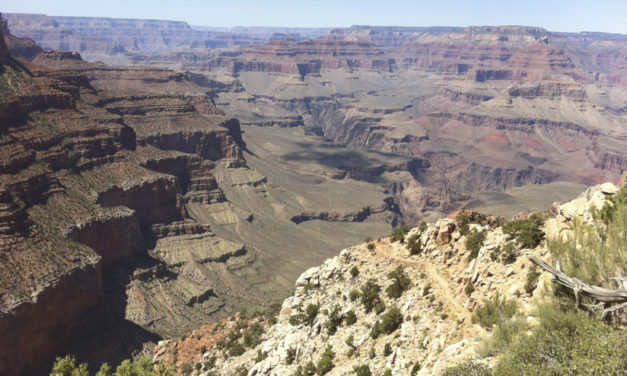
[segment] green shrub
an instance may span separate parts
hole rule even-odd
[[[268,354],[267,352],[263,352],[260,348],[257,352],[257,357],[255,358],[255,362],[259,362],[267,358]]]
[[[423,288],[423,296],[427,296],[430,292],[431,288],[431,286],[432,285],[428,284]]]
[[[419,362],[415,362],[415,363],[412,367],[411,371],[410,372],[410,376],[416,376],[420,370],[421,368],[420,364]]]
[[[537,287],[539,278],[541,275],[536,266],[534,266],[528,270],[526,277],[526,281],[524,287],[525,291],[529,294],[532,294],[533,292],[536,288]]]
[[[383,301],[379,301],[375,306],[374,308],[374,312],[378,315],[382,313],[386,310],[386,306],[384,302]]]
[[[371,251],[373,251],[375,248],[375,244],[373,242],[369,242],[368,244],[367,242],[367,249]]]
[[[379,320],[376,320],[374,324],[371,329],[370,333],[370,337],[373,339],[377,339],[381,334],[381,324]]]
[[[384,333],[389,334],[393,332],[402,324],[403,320],[403,316],[399,308],[395,307],[391,307],[381,318],[381,332]]]
[[[355,313],[351,310],[346,313],[345,321],[346,325],[350,326],[356,323],[357,319],[357,317]]]
[[[294,361],[296,357],[296,349],[292,348],[288,348],[287,353],[286,359],[286,363],[287,365],[291,365]]]
[[[622,187],[615,195],[610,197],[606,202],[603,208],[597,213],[595,213],[603,222],[606,226],[613,222],[617,221],[621,215],[621,209],[627,208],[627,187]],[[624,217],[624,212],[622,214]]]
[[[228,355],[232,357],[234,356],[238,356],[242,355],[245,351],[245,349],[243,345],[240,343],[238,342],[231,346],[228,351]]]
[[[301,375],[304,376],[312,376],[316,374],[316,367],[312,361],[310,361],[299,371],[301,372],[299,376]],[[297,370],[297,374],[298,376],[298,372]]]
[[[490,369],[485,366],[481,364],[474,363],[471,361],[446,369],[442,376],[492,376]]]
[[[353,278],[359,275],[359,270],[357,266],[353,266],[350,270],[350,273]]]
[[[349,296],[350,301],[354,301],[358,299],[361,295],[361,293],[357,290],[354,289],[350,291]]]
[[[142,358],[135,361],[125,359],[116,369],[115,376],[172,376],[176,375],[175,371],[171,368],[167,368],[162,364],[155,369],[151,358]],[[84,363],[77,366],[75,358],[69,355],[62,358],[57,358],[52,368],[51,376],[90,376],[88,364]],[[96,374],[96,376],[112,376],[111,368],[108,364],[104,363]],[[181,371],[191,372],[193,368],[190,363],[186,363],[187,367]]]
[[[166,376],[173,376],[176,374],[172,368],[167,369],[162,364],[156,371],[152,361],[150,358],[143,358],[132,362],[129,360],[124,360],[116,369],[115,376]],[[185,370],[183,368],[180,370],[191,372],[191,364],[187,363],[189,368]]]
[[[478,354],[482,357],[489,357],[494,356],[506,350],[518,335],[527,329],[527,322],[523,319],[514,319],[510,320],[505,320],[496,325],[495,329],[492,335],[485,339],[478,350]]]
[[[383,374],[383,376],[392,376],[392,371],[390,369],[386,369]]]
[[[261,341],[261,337],[264,332],[264,330],[260,323],[257,322],[250,326],[249,330],[245,333],[243,339],[244,343],[247,347],[252,348],[256,347]]]
[[[564,272],[570,276],[578,278],[587,283],[613,289],[619,288],[613,278],[622,275],[627,275],[627,232],[627,205],[624,198],[627,193],[627,187],[620,190],[620,198],[615,200],[611,210],[611,214],[606,214],[607,224],[602,224],[579,226],[574,227],[574,237],[565,242],[559,241],[549,241],[549,248],[552,254],[560,264]]]
[[[332,335],[336,333],[337,332],[337,328],[341,325],[344,318],[344,316],[340,314],[340,308],[337,304],[329,314],[329,316],[328,320],[325,324],[325,326],[327,330],[328,335]]]
[[[313,325],[313,323],[319,312],[319,305],[317,304],[309,304],[306,308],[305,315],[303,321],[305,323],[309,325],[309,326]]]
[[[475,287],[473,283],[471,282],[469,282],[467,286],[466,286],[464,290],[466,294],[466,295],[470,296],[475,290]]]
[[[414,234],[408,238],[406,246],[410,253],[410,255],[416,255],[422,253],[422,244],[420,241],[420,235],[418,234]]]
[[[374,307],[381,301],[379,294],[380,288],[376,283],[374,279],[369,279],[364,286],[361,287],[361,302],[365,308],[366,312],[371,312]]]
[[[397,299],[401,297],[403,293],[409,289],[411,285],[411,280],[405,272],[403,266],[398,266],[395,270],[389,273],[387,277],[393,281],[391,285],[387,287],[386,292],[390,298]]]
[[[354,349],[356,346],[354,344],[354,337],[353,335],[349,335],[351,336],[347,337],[345,341],[346,345]]]
[[[361,365],[359,366],[355,366],[354,368],[354,372],[356,376],[372,376],[371,370],[370,369],[368,365]]]
[[[474,323],[478,323],[485,328],[490,328],[494,325],[498,324],[502,321],[511,318],[516,312],[516,303],[513,301],[509,301],[504,298],[502,300],[498,294],[491,300],[487,302],[481,307],[477,308],[473,314],[472,321]]]
[[[247,376],[248,374],[248,369],[246,367],[242,365],[236,371],[235,375],[238,376]]]
[[[503,232],[515,238],[518,245],[527,248],[534,248],[538,246],[544,238],[544,232],[542,228],[545,218],[544,214],[538,213],[534,213],[526,219],[513,221],[506,223],[503,227]]]
[[[113,374],[112,368],[106,363],[102,363],[101,367],[95,376],[112,376]]]
[[[470,255],[468,256],[468,260],[471,260],[477,257],[480,249],[483,245],[486,237],[485,233],[474,230],[468,234],[465,243],[466,249],[470,250]]]
[[[328,373],[334,366],[333,359],[335,355],[332,350],[332,346],[328,346],[322,356],[318,362],[316,369],[318,375],[324,375]]]
[[[427,228],[427,223],[425,221],[421,221],[418,226],[418,228],[421,233],[425,231]]]
[[[500,258],[502,263],[507,265],[512,263],[515,262],[518,256],[518,252],[513,242],[507,242],[503,248],[500,254]]]
[[[89,376],[88,366],[85,362],[77,366],[75,358],[72,356],[68,355],[62,358],[57,357],[53,366],[51,376]]]
[[[290,316],[289,323],[292,325],[296,325],[305,324],[311,326],[315,320],[319,312],[319,304],[309,304],[306,308],[305,313],[300,313]]]
[[[512,345],[497,364],[494,370],[494,375],[619,375],[624,373],[627,368],[627,333],[623,330],[617,330],[598,320],[588,317],[584,312],[564,311],[554,306],[546,306],[540,307],[539,314],[540,326],[532,331],[531,335],[518,336],[518,340]]]
[[[404,243],[404,239],[405,235],[409,232],[409,227],[405,225],[403,225],[393,231],[390,235],[390,241],[393,242],[397,242]]]
[[[385,344],[383,352],[384,357],[386,357],[392,354],[392,348],[390,343],[389,342]]]

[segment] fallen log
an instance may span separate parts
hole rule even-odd
[[[574,293],[577,307],[579,307],[579,294],[585,295],[598,302],[605,304],[606,308],[601,315],[602,318],[608,314],[623,308],[627,308],[627,289],[622,289],[612,290],[596,286],[592,286],[574,277],[570,277],[561,271],[558,262],[555,268],[544,261],[532,256],[530,260],[544,270],[553,275],[553,281],[572,290]],[[606,306],[617,304],[611,307]]]

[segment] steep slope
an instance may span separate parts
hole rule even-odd
[[[318,373],[333,375],[353,374],[366,365],[373,374],[383,374],[388,370],[397,375],[440,375],[446,369],[476,355],[492,328],[482,329],[473,314],[497,296],[516,302],[516,314],[532,324],[537,321],[536,306],[546,300],[551,289],[548,276],[538,276],[532,269],[529,257],[552,258],[545,241],[523,247],[517,234],[496,218],[483,216],[470,212],[461,212],[455,217],[413,229],[407,233],[366,243],[345,249],[319,267],[311,268],[299,277],[294,295],[283,302],[276,323],[261,316],[237,316],[216,326],[201,329],[179,342],[163,342],[155,349],[157,362],[173,363],[190,370],[191,374],[214,375],[269,375],[306,374],[317,367]],[[575,200],[556,207],[551,217],[534,230],[551,240],[571,236],[578,227],[594,222],[592,212],[601,209],[619,191],[610,183],[589,188]],[[470,245],[477,234],[483,234],[481,243]],[[482,364],[493,364],[498,359],[488,356]]]

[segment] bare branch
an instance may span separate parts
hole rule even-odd
[[[535,257],[530,257],[530,260],[544,270],[550,273],[554,276],[553,281],[570,289],[574,292],[577,302],[579,302],[579,294],[587,296],[599,302],[612,304],[615,303],[623,303],[627,302],[627,289],[622,289],[612,290],[596,286],[592,286],[574,277],[570,277],[560,270]],[[627,307],[627,304],[619,304],[619,306],[612,307],[612,308],[609,312]],[[607,308],[604,312],[609,310]]]

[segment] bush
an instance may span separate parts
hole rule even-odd
[[[374,279],[369,279],[364,286],[361,287],[361,302],[365,308],[366,312],[371,312],[374,307],[381,301],[379,294],[380,288],[376,283]]]
[[[152,361],[150,358],[143,358],[132,362],[129,360],[124,360],[116,369],[115,376],[139,376],[137,375],[146,376],[173,376],[176,374],[172,368],[167,369],[162,364],[156,371]],[[189,364],[189,372],[191,372],[191,364]]]
[[[446,369],[442,376],[491,376],[492,374],[490,370],[486,366],[469,361],[460,365]]]
[[[470,296],[475,290],[475,287],[473,283],[471,282],[469,282],[467,286],[466,286],[464,290],[466,294],[466,295]]]
[[[391,307],[381,318],[381,329],[382,333],[389,334],[393,332],[402,324],[403,320],[403,316],[399,308],[395,307]]]
[[[514,320],[505,320],[498,324],[497,325],[492,335],[485,339],[478,350],[478,354],[482,357],[492,357],[506,350],[520,333],[527,329],[527,322],[523,319],[516,319]]]
[[[349,296],[350,301],[354,301],[358,299],[361,295],[361,293],[357,290],[354,289],[350,291]]]
[[[392,371],[390,369],[386,369],[382,376],[392,376]]]
[[[354,349],[356,346],[354,344],[354,337],[353,335],[349,335],[351,336],[347,337],[345,341],[346,345]]]
[[[156,370],[150,358],[142,358],[135,361],[125,360],[116,368],[115,376],[172,376],[176,375],[175,371],[171,368],[166,368],[162,363]],[[69,355],[62,358],[56,358],[51,374],[51,376],[89,376],[88,364],[84,363],[77,366],[75,358]],[[99,376],[112,376],[111,368],[108,364],[104,363],[96,375]],[[188,373],[193,369],[190,363]]]
[[[533,292],[536,288],[538,284],[539,276],[540,278],[541,273],[539,272],[538,271],[536,266],[533,266],[527,273],[526,277],[526,281],[524,287],[525,291],[529,294],[532,294]]]
[[[309,361],[301,370],[300,366],[296,374],[298,376],[312,376],[316,374],[316,367],[312,361]]]
[[[358,270],[357,266],[353,266],[350,270],[350,273],[353,278],[359,275],[359,268]]]
[[[404,243],[404,239],[405,235],[409,232],[409,227],[405,225],[403,225],[393,231],[390,235],[390,241],[393,242],[397,242]]]
[[[418,226],[418,228],[421,233],[425,231],[427,228],[427,223],[425,221],[421,221]]]
[[[392,354],[392,348],[390,343],[389,342],[385,344],[383,352],[384,357],[386,357]]]
[[[581,311],[564,311],[552,306],[546,305],[539,310],[540,326],[532,331],[532,335],[524,335],[518,336],[518,340],[512,345],[497,364],[494,370],[494,375],[619,375],[627,369],[627,334],[623,331],[614,329],[600,321],[589,317]]]
[[[391,298],[396,299],[400,298],[405,291],[408,290],[411,285],[411,281],[405,272],[402,266],[398,266],[396,270],[393,271],[388,274],[388,278],[392,280],[392,283],[386,290],[387,295]]]
[[[232,357],[234,356],[238,356],[242,355],[245,351],[245,349],[243,345],[240,343],[238,342],[231,346],[228,351],[228,355]]]
[[[490,301],[487,301],[483,306],[476,309],[473,315],[472,320],[473,323],[478,323],[485,328],[492,328],[492,326],[498,324],[504,320],[511,318],[516,312],[516,303],[513,301],[509,301],[504,298],[502,300],[498,294]]]
[[[328,346],[319,361],[316,368],[318,375],[324,375],[330,371],[334,366],[333,362],[334,354],[331,346]]]
[[[243,339],[244,343],[247,347],[252,348],[256,347],[261,341],[261,337],[265,331],[259,322],[254,323],[244,335]]]
[[[613,199],[611,209],[605,209],[609,204],[604,207],[605,211],[612,214],[604,214],[606,223],[593,225],[579,226],[574,227],[574,237],[565,242],[557,241],[549,241],[549,247],[552,254],[560,264],[564,272],[570,276],[578,278],[587,283],[613,289],[619,288],[613,278],[622,275],[627,275],[627,236],[626,232],[627,226],[627,198],[627,188],[623,188]]]
[[[416,255],[422,253],[422,244],[420,241],[420,235],[418,234],[414,234],[408,238],[406,246],[410,253],[410,255]]]
[[[515,245],[511,242],[507,242],[501,251],[500,258],[503,264],[510,264],[516,261],[518,254]]]
[[[287,365],[291,365],[294,361],[296,357],[296,349],[292,348],[288,348],[287,353],[286,359],[286,363]]]
[[[319,304],[309,304],[306,308],[305,313],[300,313],[290,316],[289,323],[292,325],[306,324],[310,326],[312,325],[319,312]]]
[[[410,376],[416,376],[420,370],[421,368],[420,364],[421,363],[417,362],[412,366],[412,368],[410,372]]]
[[[350,326],[356,323],[357,319],[357,317],[355,313],[351,310],[346,313],[345,321],[346,325]]]
[[[513,221],[506,223],[503,227],[503,232],[515,238],[518,245],[527,248],[534,248],[538,246],[544,238],[544,232],[542,228],[545,218],[544,214],[538,213],[534,213],[526,219]]]
[[[354,368],[354,372],[356,376],[372,376],[371,370],[370,369],[368,365],[361,365],[359,366],[355,366]]]
[[[76,364],[76,359],[72,356],[68,355],[62,358],[57,357],[53,366],[51,376],[89,376],[88,365],[85,363],[83,363],[78,366]]]
[[[344,316],[340,314],[340,308],[337,304],[329,314],[329,317],[327,323],[326,321],[325,326],[327,330],[328,335],[332,335],[336,333],[338,328],[341,324],[344,318]]]
[[[480,249],[483,245],[485,240],[486,235],[482,232],[474,230],[468,234],[465,243],[466,249],[470,250],[470,254],[468,258],[469,261],[477,257]]]
[[[615,195],[610,197],[607,201],[603,208],[596,214],[602,221],[606,226],[620,219],[621,213],[621,209],[627,208],[627,188],[623,187],[622,189],[618,191]],[[621,214],[624,216],[624,213]]]
[[[373,339],[377,339],[381,334],[381,324],[379,320],[376,320],[374,324],[371,329],[370,333],[370,337]]]
[[[373,242],[369,242],[368,244],[367,242],[367,249],[371,251],[373,251],[375,248],[375,244]]]
[[[385,311],[386,307],[385,303],[382,301],[381,301],[377,303],[374,308],[375,313],[378,315]]]

